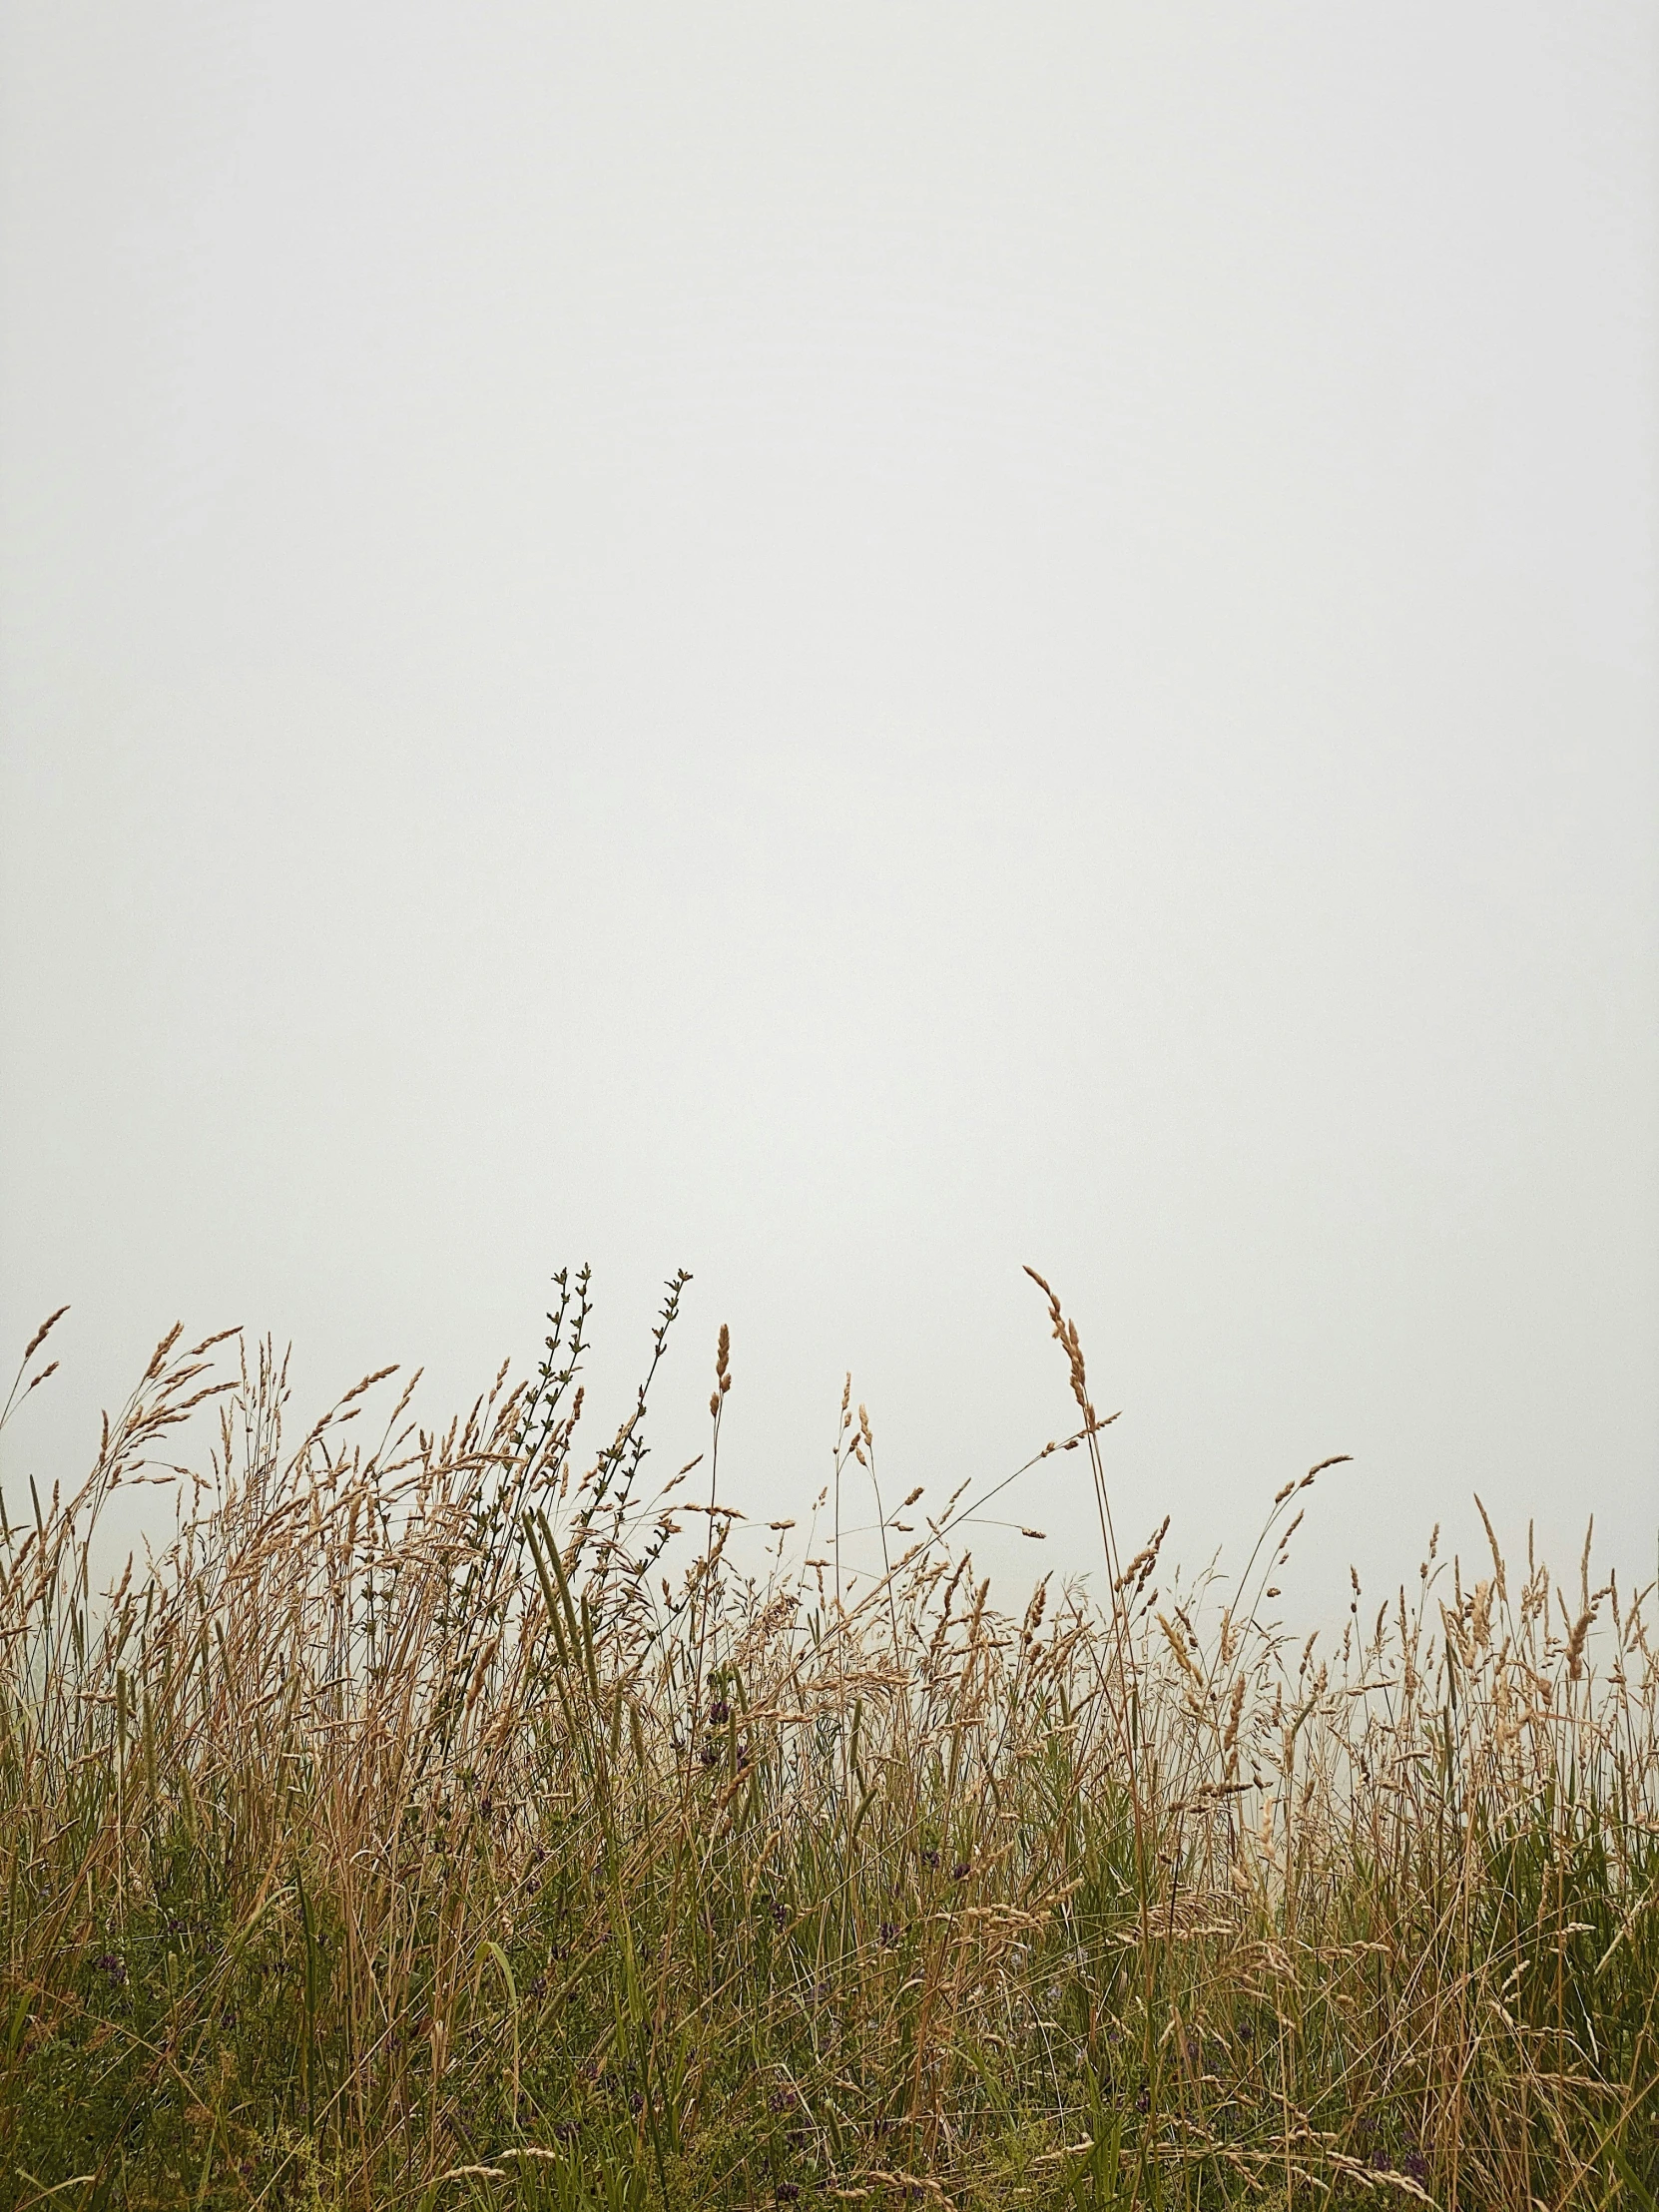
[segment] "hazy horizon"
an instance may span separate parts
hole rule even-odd
[[[1433,1521],[1468,1550],[1477,1490],[1510,1543],[1531,1518],[1566,1565],[1595,1511],[1598,1557],[1652,1575],[1659,1499],[1659,21],[1639,5],[1203,9],[444,10],[145,4],[119,13],[19,4],[0,18],[0,1335],[17,1346],[63,1301],[62,1372],[7,1436],[0,1476],[73,1476],[171,1321],[290,1338],[306,1416],[374,1366],[426,1364],[433,1416],[538,1350],[551,1271],[596,1268],[595,1428],[615,1421],[642,1364],[663,1277],[694,1272],[655,1426],[664,1473],[701,1447],[717,1328],[732,1324],[736,1382],[721,1451],[731,1498],[759,1515],[798,1512],[825,1480],[844,1370],[874,1418],[888,1495],[1018,1461],[1068,1423],[1066,1378],[1024,1263],[1049,1275],[1083,1330],[1123,1537],[1137,1544],[1168,1510],[1186,1563],[1247,1543],[1276,1487],[1334,1451],[1355,1455],[1316,1496],[1295,1594],[1412,1575]],[[985,1532],[999,1574],[1087,1565],[1093,1506],[1075,1459],[1056,1458],[1018,1496],[1048,1544]]]

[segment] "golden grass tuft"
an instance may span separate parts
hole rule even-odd
[[[1366,1621],[1358,1575],[1341,1644],[1291,1637],[1263,1610],[1317,1467],[1286,1484],[1239,1582],[1186,1585],[1160,1568],[1168,1520],[1123,1567],[1078,1331],[1039,1277],[1083,1426],[1041,1450],[1087,1451],[1105,1551],[1093,1583],[1045,1578],[1014,1613],[997,1610],[965,1540],[1006,1478],[963,1485],[934,1518],[880,1508],[873,1423],[843,1390],[830,1481],[794,1566],[777,1546],[755,1554],[717,1487],[731,1336],[721,1329],[700,1538],[676,1548],[690,1463],[658,1492],[645,1483],[647,1401],[689,1279],[670,1283],[645,1382],[608,1443],[580,1451],[587,1272],[559,1282],[544,1361],[516,1387],[505,1374],[440,1434],[410,1420],[411,1382],[382,1419],[368,1410],[392,1370],[366,1378],[290,1447],[284,1366],[233,1332],[183,1352],[175,1329],[105,1436],[88,1482],[0,1525],[0,1849],[7,1935],[0,1994],[0,2202],[17,2206],[528,2206],[612,2212],[798,2204],[1292,2206],[1420,2200],[1449,2207],[1651,2207],[1659,2190],[1659,1661],[1648,1639],[1653,1590],[1590,1589],[1587,1551],[1571,1607],[1536,1560],[1512,1578],[1490,1529],[1490,1575],[1434,1559]],[[177,1484],[179,1525],[165,1554],[93,1591],[100,1518],[119,1485]],[[874,1512],[882,1567],[854,1574],[836,1534]],[[212,1410],[218,1439],[185,1465],[174,1432]]]

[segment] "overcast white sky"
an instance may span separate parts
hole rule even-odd
[[[384,1360],[428,1363],[430,1414],[537,1341],[549,1270],[591,1257],[601,1288],[599,1382],[617,1411],[665,1274],[696,1273],[658,1426],[665,1472],[698,1447],[718,1323],[736,1340],[727,1462],[738,1503],[789,1513],[818,1489],[848,1365],[896,1488],[1011,1463],[1066,1423],[1065,1376],[1020,1263],[1049,1271],[1084,1330],[1127,1537],[1172,1511],[1183,1558],[1238,1544],[1281,1479],[1340,1449],[1295,1596],[1323,1603],[1352,1555],[1371,1579],[1413,1573],[1430,1522],[1467,1539],[1476,1488],[1512,1537],[1534,1512],[1563,1547],[1595,1509],[1605,1557],[1646,1578],[1659,1514],[1659,14],[1641,4],[599,7],[13,0],[0,13],[0,1332],[16,1346],[62,1300],[64,1372],[6,1449],[7,1482],[77,1467],[164,1325],[243,1322],[291,1339],[305,1412]],[[1049,1546],[985,1537],[998,1564],[1085,1565],[1090,1521],[1075,1459],[1058,1458],[1018,1500]]]

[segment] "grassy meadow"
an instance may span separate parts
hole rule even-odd
[[[1074,1402],[1074,1432],[1055,1439],[1098,1504],[1100,1554],[1086,1580],[997,1593],[975,1573],[964,1526],[995,1484],[894,1498],[849,1385],[814,1546],[745,1521],[721,1501],[718,1441],[733,1371],[722,1331],[702,1458],[663,1488],[645,1448],[651,1382],[675,1335],[683,1278],[669,1285],[649,1373],[620,1427],[596,1445],[580,1397],[590,1287],[561,1276],[544,1363],[435,1434],[415,1424],[395,1376],[369,1378],[301,1435],[269,1346],[165,1340],[74,1495],[8,1477],[0,1549],[0,2204],[21,2207],[408,2207],[410,2212],[693,2212],[693,2208],[1248,2206],[1656,2207],[1659,2201],[1659,1670],[1648,1590],[1534,1561],[1428,1559],[1404,1591],[1348,1593],[1347,1632],[1300,1636],[1279,1625],[1276,1573],[1322,1470],[1294,1473],[1242,1575],[1179,1585],[1154,1532],[1113,1523],[1108,1460],[1077,1334],[1042,1284]],[[107,1574],[110,1500],[140,1483],[172,1484],[165,1551]],[[885,1572],[839,1579],[833,1529],[879,1521]],[[13,1403],[47,1371],[46,1330],[27,1354]]]

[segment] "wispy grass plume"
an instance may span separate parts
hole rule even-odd
[[[965,1541],[1012,1476],[882,1510],[871,1417],[844,1392],[822,1511],[799,1555],[721,1502],[717,1454],[736,1370],[721,1329],[706,1451],[660,1489],[647,1482],[646,1416],[689,1278],[669,1284],[644,1382],[609,1439],[586,1449],[580,1373],[593,1311],[587,1272],[561,1277],[543,1362],[516,1386],[506,1373],[441,1433],[421,1427],[390,1371],[365,1379],[293,1442],[284,1370],[269,1345],[167,1336],[74,1496],[7,1495],[0,1544],[0,2202],[15,2206],[540,2207],[575,2212],[822,2204],[1103,2207],[1368,2204],[1652,2208],[1659,2194],[1659,1680],[1646,1591],[1528,1563],[1437,1561],[1375,1607],[1354,1579],[1343,1640],[1289,1639],[1270,1608],[1318,1466],[1286,1484],[1242,1577],[1184,1587],[1165,1567],[1168,1520],[1124,1559],[1078,1332],[1042,1279],[1079,1422],[1037,1454],[1081,1452],[1104,1546],[1093,1574],[998,1606]],[[95,1589],[100,1520],[117,1488],[175,1484],[177,1533],[161,1557]],[[837,1533],[874,1516],[881,1567],[854,1575]],[[29,1348],[11,1402],[32,1388],[45,1330]],[[213,1420],[206,1455],[170,1457]]]

